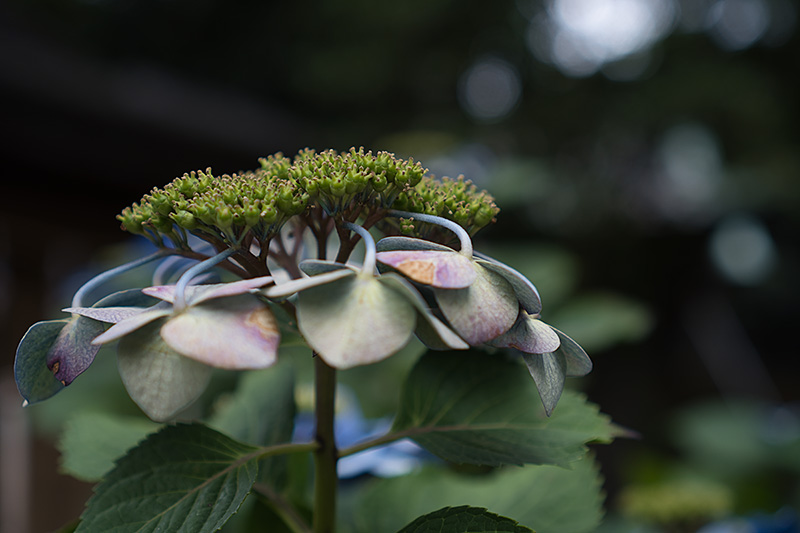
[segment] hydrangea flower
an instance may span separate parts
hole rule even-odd
[[[574,341],[540,321],[541,301],[535,286],[515,269],[473,250],[470,236],[495,219],[498,210],[491,196],[462,178],[434,180],[417,161],[400,159],[389,153],[352,149],[346,152],[303,150],[292,159],[279,154],[260,159],[258,170],[215,176],[210,169],[188,173],[147,194],[118,216],[124,230],[148,238],[160,252],[103,274],[86,286],[95,286],[126,269],[168,256],[199,261],[174,285],[154,282],[151,288],[117,292],[90,306],[79,293],[66,310],[71,318],[33,324],[16,350],[15,375],[21,393],[28,403],[45,400],[73,382],[93,361],[100,346],[118,340],[119,369],[130,395],[152,419],[168,420],[203,393],[212,368],[238,370],[268,367],[275,362],[280,336],[271,305],[283,306],[307,343],[330,368],[346,369],[383,360],[404,347],[414,335],[432,349],[461,349],[481,345],[520,351],[540,391],[548,415],[558,400],[566,376],[587,373],[592,364]],[[214,266],[225,268],[240,279],[231,283],[190,285],[198,276]],[[358,240],[364,240],[367,252],[359,268],[347,262]],[[462,242],[458,250],[440,244],[443,231],[454,231]],[[325,255],[333,237],[339,237],[338,261],[329,261]],[[212,258],[195,246],[196,238],[218,253]],[[388,235],[376,245],[369,232],[372,227]],[[316,259],[309,259],[308,236],[316,241]],[[397,236],[398,230],[414,236]]]

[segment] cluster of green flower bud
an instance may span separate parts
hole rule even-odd
[[[440,180],[426,175],[416,186],[400,193],[393,204],[393,208],[398,210],[439,216],[454,221],[472,234],[493,221],[499,210],[490,194],[484,190],[479,191],[473,183],[461,176],[456,179],[445,177]],[[403,228],[405,233],[415,233],[413,225],[407,225]]]
[[[352,148],[349,152],[339,153],[333,150],[329,150],[319,153],[309,149],[299,152],[288,173],[331,217],[353,206],[381,207],[388,208],[400,192],[418,184],[422,179],[426,171],[418,161],[397,159],[393,154],[381,151],[375,154],[362,148]]]
[[[187,173],[160,189],[155,188],[138,203],[124,210],[118,217],[126,231],[158,239],[164,236],[180,242],[180,233],[176,228],[194,233],[210,235],[228,242],[237,242],[245,232],[252,231],[257,238],[264,239],[274,234],[288,218],[303,212],[308,205],[309,195],[299,188],[294,180],[287,177],[288,164],[281,154],[262,160],[262,168],[238,174],[213,176],[210,170]]]
[[[280,153],[259,159],[260,169],[231,175],[213,176],[210,169],[187,173],[161,188],[155,188],[139,202],[124,210],[118,217],[126,231],[146,236],[160,244],[165,237],[179,245],[186,242],[186,231],[204,237],[211,236],[230,244],[237,243],[249,233],[262,242],[271,238],[290,217],[304,213],[309,206],[318,205],[328,216],[357,217],[359,213],[390,208],[442,216],[460,224],[472,233],[491,222],[498,211],[491,196],[462,178],[437,180],[425,175],[426,171],[419,162],[397,158],[391,153],[352,148],[347,152],[303,150],[291,159]]]

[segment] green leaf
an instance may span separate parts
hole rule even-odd
[[[58,337],[62,329],[71,321],[69,319],[38,322],[31,326],[23,337],[17,349],[14,366],[15,380],[20,393],[28,404],[32,404],[48,399],[64,388],[64,386],[47,366],[48,353]]]
[[[526,463],[567,465],[586,453],[586,443],[594,441],[610,442],[615,432],[610,420],[581,395],[566,390],[551,418],[545,416],[535,385],[522,365],[499,354],[491,355],[474,350],[467,352],[427,352],[413,368],[404,385],[400,408],[393,429],[402,432],[433,453],[449,461],[481,465],[522,464]]]
[[[573,255],[560,248],[533,242],[521,246],[517,243],[509,243],[485,242],[482,251],[489,254],[492,258],[485,257],[479,252],[474,252],[477,259],[483,258],[501,262],[506,265],[516,265],[521,275],[535,282],[537,289],[541,294],[541,301],[545,303],[549,318],[550,311],[561,305],[569,295],[573,293],[578,280],[579,270],[579,263]]]
[[[117,533],[174,532],[200,533],[216,531],[235,513],[250,490],[257,477],[257,449],[238,442],[204,426],[180,424],[168,427],[150,437],[128,453],[96,488],[94,496],[90,499],[77,532],[113,531]]]
[[[520,525],[514,520],[494,514],[483,508],[464,506],[458,507],[447,507],[420,517],[402,529],[399,533],[455,533],[464,532],[487,533],[518,533],[533,532],[530,528]]]
[[[296,411],[294,385],[294,370],[289,363],[280,363],[273,367],[265,370],[247,372],[242,374],[235,392],[218,400],[218,408],[208,422],[210,426],[233,438],[253,445],[266,446],[290,442],[292,436]],[[286,474],[286,456],[277,456],[262,460],[259,466],[260,479],[278,487],[284,483]]]
[[[113,416],[105,413],[85,412],[74,415],[66,424],[58,442],[58,448],[61,454],[60,463],[61,471],[83,481],[99,481],[114,465],[114,460],[120,457],[148,434],[158,429],[159,425],[141,418]]]
[[[621,342],[631,342],[639,340],[649,333],[653,324],[653,318],[649,309],[642,303],[632,299],[611,293],[598,292],[581,296],[572,300],[565,306],[552,315],[548,315],[548,321],[560,330],[569,332],[589,353],[602,350]]]
[[[153,421],[168,421],[197,399],[205,390],[211,375],[211,367],[179,354],[169,347],[161,338],[159,334],[160,322],[155,322],[128,334],[119,342],[117,358],[120,376],[129,394],[134,401]]]
[[[349,521],[342,530],[358,533],[371,533],[377,531],[396,531],[416,517],[446,506],[467,505],[486,508],[503,516],[509,516],[540,533],[588,533],[596,528],[603,516],[602,480],[597,467],[589,455],[565,468],[548,466],[507,467],[484,474],[465,474],[449,469],[428,467],[407,476],[378,480],[366,485],[352,498],[344,500],[343,519]]]

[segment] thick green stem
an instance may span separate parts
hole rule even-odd
[[[315,481],[313,527],[314,533],[333,533],[335,526],[338,477],[337,472],[338,451],[336,447],[334,427],[336,384],[336,370],[329,366],[317,355],[315,359],[315,383],[316,387],[315,404],[316,428],[316,442],[318,446],[314,453],[315,467]]]

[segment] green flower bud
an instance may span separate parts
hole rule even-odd
[[[123,212],[116,217],[121,223],[123,229],[131,233],[138,234],[145,234],[141,220],[137,220],[133,210],[129,207],[123,210]]]
[[[492,221],[496,213],[496,209],[492,206],[485,205],[481,205],[477,212],[474,216],[474,222],[475,226],[482,227],[486,225]]]
[[[271,206],[267,206],[260,212],[260,217],[266,224],[271,225],[277,220],[278,214],[277,210]]]
[[[388,186],[388,182],[385,171],[381,171],[380,173],[374,175],[372,182],[372,186],[375,191],[380,192],[384,190]]]
[[[154,210],[163,215],[168,215],[172,210],[172,201],[169,196],[165,192],[154,190],[151,195],[144,197],[148,203]]]
[[[316,178],[308,180],[305,184],[305,189],[308,194],[313,195],[317,195],[320,190],[320,181]]]
[[[193,230],[198,226],[198,222],[194,215],[188,211],[182,210],[175,213],[170,214],[170,218],[176,222],[179,226],[187,230]]]
[[[342,177],[338,176],[331,179],[331,184],[330,186],[331,194],[336,197],[341,197],[345,195],[346,191],[346,185],[345,181]]]
[[[233,212],[231,208],[227,206],[222,206],[216,210],[215,224],[219,227],[225,229],[230,229],[233,224]]]
[[[250,227],[256,226],[260,221],[260,208],[258,204],[249,200],[242,208],[242,211],[246,225]]]
[[[221,191],[222,196],[222,200],[227,204],[232,205],[237,204],[239,196],[239,191],[232,186],[226,188]]]
[[[198,219],[205,224],[211,226],[215,223],[215,210],[206,203],[200,203],[202,204],[194,203],[196,204],[191,204],[189,208],[194,215]]]
[[[173,222],[171,218],[167,216],[159,214],[154,214],[150,219],[150,224],[158,231],[162,233],[167,233],[173,231]]]

